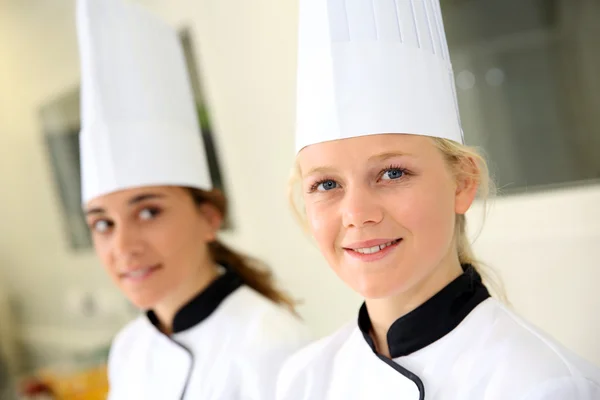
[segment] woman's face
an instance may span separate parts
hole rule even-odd
[[[178,292],[185,291],[186,287],[198,281],[208,271],[202,266],[210,262],[207,243],[214,240],[222,218],[216,209],[208,204],[199,206],[194,201],[189,191],[185,188],[165,186],[163,187],[147,187],[124,190],[93,199],[86,206],[87,222],[91,230],[96,252],[111,277],[132,303],[143,309],[149,309],[164,301],[175,300]]]
[[[383,298],[401,294],[416,287],[440,268],[458,260],[453,238],[456,214],[465,214],[476,195],[476,185],[472,181],[460,182],[454,177],[442,154],[431,138],[416,135],[382,134],[325,142],[308,146],[299,153],[298,160],[301,173],[303,194],[309,225],[321,251],[338,276],[352,288],[366,298]]]

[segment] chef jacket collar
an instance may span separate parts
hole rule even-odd
[[[189,329],[197,325],[207,318],[215,311],[222,301],[242,285],[244,281],[230,268],[225,266],[225,272],[202,291],[181,308],[176,314],[173,321],[173,333],[179,333]],[[156,328],[160,327],[159,321],[155,313],[151,310],[146,312],[147,317]]]
[[[391,358],[395,358],[405,356],[428,346],[446,335],[459,325],[462,320],[479,304],[491,296],[483,284],[481,277],[473,266],[467,264],[462,266],[465,272],[416,309],[396,320],[391,326],[387,334],[387,339]],[[371,349],[375,352],[375,345],[370,335],[372,326],[366,305],[364,302],[359,311],[358,325]]]

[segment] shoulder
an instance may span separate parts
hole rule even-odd
[[[243,366],[244,370],[251,369],[265,369],[280,368],[282,363],[293,353],[310,342],[312,338],[308,329],[303,322],[290,311],[274,303],[248,287],[241,287],[226,300],[219,324],[228,326],[224,334],[228,336],[230,342],[234,344],[237,364]]]
[[[483,308],[487,315],[489,330],[476,345],[481,351],[481,357],[487,359],[493,377],[502,379],[492,379],[498,382],[512,382],[511,386],[518,394],[538,390],[535,388],[548,387],[558,383],[564,387],[578,387],[586,381],[597,385],[600,380],[600,370],[593,366],[570,351],[546,334],[497,301],[491,299],[482,304]],[[572,398],[568,396],[563,398]]]
[[[240,332],[244,332],[239,344],[250,349],[264,347],[289,347],[295,349],[308,343],[312,339],[309,330],[302,320],[287,309],[271,301],[248,287],[242,287],[233,294],[227,306],[227,313],[232,324],[239,325]]]
[[[334,357],[356,330],[356,323],[348,323],[330,335],[320,339],[301,349],[301,350],[294,354],[286,364],[286,368],[291,369],[295,367],[299,369],[304,369],[312,365],[317,364],[322,360]]]
[[[578,377],[561,377],[563,378],[551,379],[537,385],[526,393],[522,399],[525,400],[561,400],[566,399],[589,400],[595,400],[600,399],[600,383],[586,378]]]
[[[231,330],[230,339],[235,340],[235,364],[240,376],[239,382],[240,388],[246,398],[250,399],[271,400],[275,392],[276,378],[284,362],[296,351],[310,342],[311,336],[308,329],[301,320],[286,309],[272,302],[250,288],[242,287],[235,292],[226,306],[224,321]]]
[[[502,303],[492,299],[488,304],[494,315],[494,328],[487,339],[495,343],[494,348],[501,346],[505,349],[507,361],[515,358],[524,362],[540,364],[540,369],[545,373],[568,376],[575,376],[584,375],[590,371],[591,365],[566,348],[554,339],[521,317]]]
[[[327,369],[331,364],[339,352],[353,335],[357,328],[355,322],[347,324],[332,334],[314,342],[298,351],[286,361],[279,375],[278,379],[277,388],[278,398],[287,398],[287,393],[299,393],[309,389],[307,385],[311,378],[321,373],[320,370],[324,368]]]

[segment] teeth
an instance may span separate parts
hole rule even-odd
[[[147,268],[139,270],[129,272],[128,275],[133,278],[137,278],[141,277],[146,274],[149,270],[150,269]]]
[[[396,240],[380,245],[367,248],[362,248],[354,249],[354,252],[355,251],[362,254],[371,254],[376,253],[391,245],[395,244],[398,241]]]

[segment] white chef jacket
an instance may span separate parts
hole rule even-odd
[[[309,335],[303,324],[290,313],[243,284],[240,278],[232,271],[228,271],[179,311],[174,318],[173,327],[174,334],[169,337],[158,330],[156,317],[151,311],[131,322],[116,336],[110,352],[108,369],[110,389],[109,400],[177,400],[181,399],[208,400],[268,400],[274,398],[276,377],[285,359],[302,346],[308,343]]]
[[[441,291],[415,310],[394,322],[387,335],[391,359],[376,354],[373,342],[369,335],[371,324],[365,304],[360,309],[358,322],[344,327],[334,334],[312,344],[296,353],[285,365],[278,382],[277,400],[350,400],[354,399],[399,400],[600,400],[600,370],[576,356],[523,320],[498,301],[490,297],[479,276],[471,266],[465,266],[465,272]]]

